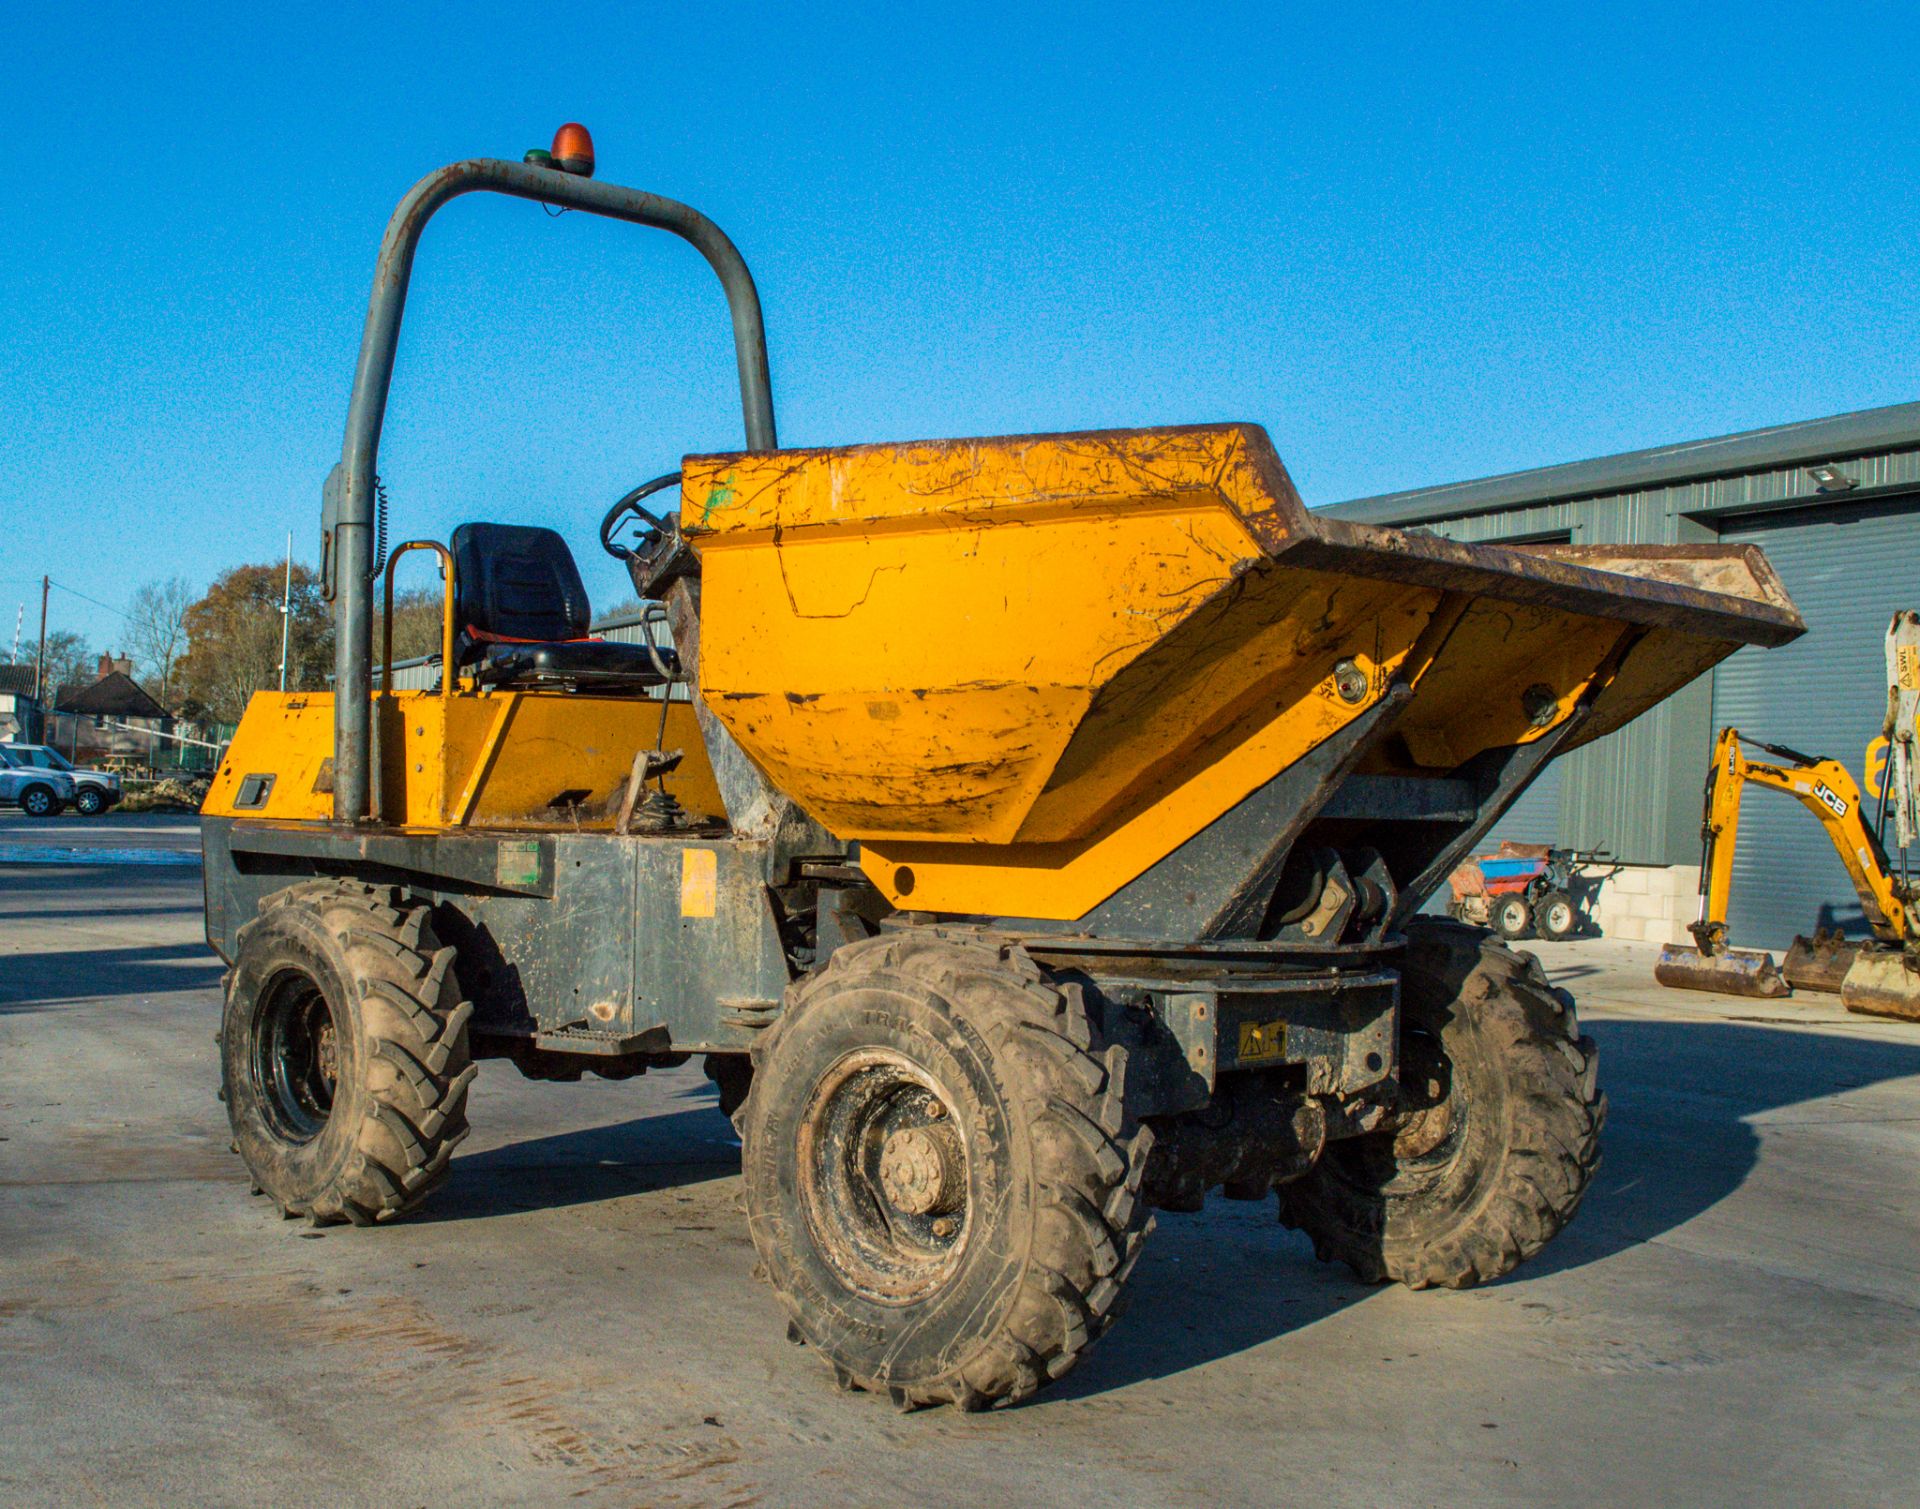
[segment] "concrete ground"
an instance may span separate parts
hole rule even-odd
[[[1261,1206],[1212,1201],[1202,1215],[1162,1215],[1135,1276],[1130,1314],[1065,1383],[1012,1412],[896,1414],[877,1398],[837,1394],[817,1357],[785,1343],[778,1305],[758,1282],[738,1206],[737,1149],[696,1066],[621,1084],[534,1085],[501,1063],[483,1065],[454,1181],[421,1218],[389,1229],[308,1231],[248,1195],[214,1094],[218,964],[200,942],[198,872],[189,868],[5,864],[18,817],[0,818],[0,1503],[21,1504],[981,1505],[1624,1503],[1911,1504],[1920,1455],[1920,1028],[1848,1017],[1826,998],[1763,1003],[1667,992],[1650,985],[1651,949],[1596,941],[1542,948],[1552,975],[1580,995],[1613,1102],[1605,1168],[1570,1230],[1514,1278],[1475,1292],[1426,1294],[1362,1286],[1323,1266]],[[142,843],[191,844],[192,820],[125,819],[164,830]]]

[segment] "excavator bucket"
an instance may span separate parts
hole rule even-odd
[[[1789,984],[1770,952],[1727,948],[1710,955],[1696,947],[1675,945],[1663,948],[1655,970],[1656,982],[1669,987],[1756,998],[1777,998],[1791,993]]]
[[[1821,930],[1810,938],[1804,935],[1796,937],[1782,964],[1782,973],[1793,988],[1832,994],[1841,993],[1843,983],[1862,952],[1863,945],[1860,940],[1849,940],[1835,932]]]
[[[1366,825],[1404,904],[1442,884],[1470,841],[1546,759],[1623,725],[1744,644],[1782,644],[1803,626],[1760,552],[1729,546],[1499,548],[1339,521],[1306,510],[1264,432],[1248,424],[686,457],[679,525],[702,565],[700,680],[705,702],[766,776],[834,835],[859,842],[864,871],[894,904],[915,910],[1063,920],[1166,937],[1197,927],[1217,935],[1281,860],[1272,843],[1319,816],[1330,844]],[[1156,878],[1089,924],[1095,908],[1158,865]]]
[[[1846,1009],[1859,1014],[1891,1017],[1920,1022],[1920,961],[1897,948],[1864,948],[1859,950],[1840,987],[1841,1000]]]

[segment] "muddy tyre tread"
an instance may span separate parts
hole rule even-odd
[[[1280,1189],[1280,1220],[1308,1235],[1320,1260],[1344,1263],[1366,1282],[1397,1281],[1411,1288],[1467,1288],[1502,1277],[1539,1252],[1571,1220],[1597,1173],[1608,1103],[1598,1084],[1596,1047],[1579,1031],[1571,996],[1552,987],[1535,956],[1515,952],[1484,929],[1427,917],[1409,927],[1407,989],[1450,994],[1468,1011],[1498,1018],[1507,1042],[1508,1125],[1503,1156],[1476,1200],[1464,1209],[1431,1213],[1397,1228],[1379,1193],[1355,1188],[1324,1161],[1312,1174]]]
[[[453,967],[454,949],[436,944],[425,905],[410,900],[398,886],[320,878],[298,884],[261,899],[261,917],[287,906],[304,908],[344,951],[349,984],[356,991],[368,1064],[368,1107],[355,1138],[355,1151],[327,1189],[310,1199],[281,1202],[282,1215],[305,1217],[316,1226],[348,1222],[362,1226],[387,1223],[415,1211],[447,1178],[452,1154],[470,1132],[465,1103],[477,1069],[470,1056],[467,1029],[473,1006],[461,998]],[[262,919],[258,918],[238,930],[240,946]]]
[[[1154,1133],[1130,1115],[1125,1098],[1127,1051],[1119,1044],[1103,1045],[1080,986],[1052,982],[1023,949],[903,931],[844,946],[819,970],[790,988],[784,1012],[754,1053],[756,1067],[769,1061],[815,999],[859,982],[917,990],[968,1022],[990,1042],[1009,1078],[1025,1087],[1033,1112],[1035,1220],[1015,1299],[947,1372],[907,1387],[833,1363],[840,1384],[886,1396],[901,1410],[948,1403],[966,1412],[1021,1402],[1068,1372],[1117,1317],[1124,1286],[1154,1221],[1138,1195]],[[776,1268],[762,1251],[762,1266],[803,1340],[832,1354],[831,1338],[816,1335],[819,1322],[773,1279]],[[1040,1122],[1056,1135],[1038,1135]]]

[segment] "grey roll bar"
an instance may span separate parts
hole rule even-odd
[[[435,212],[459,195],[485,190],[671,231],[700,250],[723,284],[732,319],[747,451],[777,449],[765,333],[757,291],[744,259],[721,229],[698,211],[671,199],[551,169],[492,159],[475,159],[446,166],[422,179],[402,198],[389,220],[379,256],[350,402],[341,459],[327,479],[323,500],[323,586],[335,605],[336,648],[333,807],[335,824],[364,823],[371,813],[371,646],[373,501],[379,444],[414,255],[426,224]]]

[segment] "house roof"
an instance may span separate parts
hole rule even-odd
[[[87,715],[155,719],[169,716],[166,710],[124,673],[113,672],[90,685],[81,688],[67,687],[61,689],[56,702],[55,711]]]
[[[0,664],[0,693],[27,696],[33,695],[35,682],[35,669],[34,665]]]

